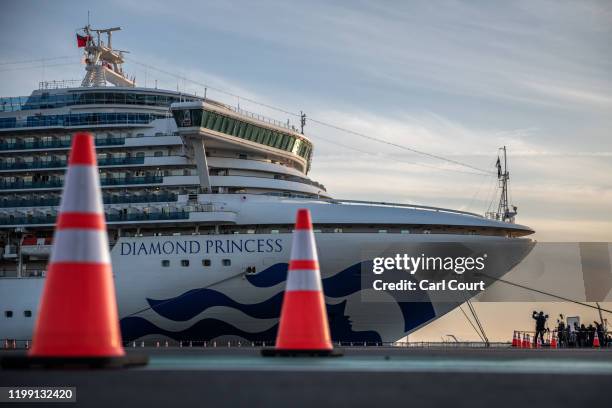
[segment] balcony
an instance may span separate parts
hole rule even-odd
[[[44,141],[40,140],[30,141],[19,140],[15,142],[9,143],[4,141],[0,143],[0,151],[19,150],[39,149],[58,148],[69,148],[71,145],[71,140],[62,139],[60,140],[56,140]],[[125,137],[119,138],[99,138],[95,140],[96,146],[104,146],[125,145]]]
[[[106,222],[121,222],[175,220],[188,219],[190,212],[184,211],[175,211],[171,212],[160,212],[144,213],[146,212],[127,214],[120,213],[114,214],[106,214]],[[19,225],[46,224],[50,225],[54,224],[57,216],[51,215],[41,216],[20,216],[16,217],[12,216],[0,216],[0,225]]]
[[[20,181],[7,182],[5,181],[0,181],[0,189],[27,189],[46,188],[63,187],[63,180],[59,180],[37,181],[38,182],[18,180]]]
[[[52,198],[45,198],[23,199],[16,198],[10,199],[4,199],[0,200],[0,208],[25,207],[51,206],[55,206],[59,205],[60,201],[60,197],[56,197]]]
[[[0,170],[12,170],[33,169],[56,168],[61,168],[66,166],[66,160],[53,160],[51,161],[35,161],[29,162],[21,161],[23,162],[4,163],[0,163]]]
[[[144,203],[167,202],[177,202],[177,194],[173,193],[146,193],[144,194],[107,194],[103,195],[103,200],[104,204],[129,204]],[[48,198],[14,198],[0,199],[0,208],[29,207],[58,206],[60,202],[60,197],[50,197]]]
[[[53,160],[51,161],[41,161],[5,163],[0,163],[0,170],[22,170],[35,169],[58,168],[65,168],[67,164],[66,160]],[[101,166],[124,165],[139,164],[144,164],[145,158],[143,157],[125,157],[121,158],[104,158],[98,159],[98,165]]]
[[[34,181],[27,181],[19,180],[10,182],[4,181],[0,181],[0,190],[27,189],[46,189],[61,188],[63,185],[63,180]],[[144,176],[142,177],[133,177],[111,178],[101,178],[100,182],[102,186],[135,185],[144,184],[157,184],[163,182],[163,176]]]
[[[115,178],[101,178],[100,181],[102,186],[126,185],[137,184],[148,184],[163,183],[163,176],[144,176],[142,177],[137,177]]]
[[[77,113],[54,115],[33,115],[21,120],[15,117],[0,118],[0,129],[28,128],[35,127],[59,127],[61,128],[83,126],[114,125],[145,125],[156,119],[162,119],[167,116],[163,115],[146,113],[117,113],[113,112],[109,113]]]

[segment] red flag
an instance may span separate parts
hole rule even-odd
[[[88,36],[82,36],[78,34],[77,35],[77,44],[78,48],[81,48],[86,46],[87,44],[87,42],[90,37]]]

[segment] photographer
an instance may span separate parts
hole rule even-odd
[[[541,344],[544,344],[544,335],[546,322],[548,318],[548,315],[544,315],[543,311],[538,312],[534,311],[533,310],[532,317],[536,322],[535,335],[533,341],[534,346],[538,345],[537,344],[537,339],[540,335]]]

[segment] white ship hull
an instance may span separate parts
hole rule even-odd
[[[235,234],[121,238],[111,251],[123,336],[126,341],[141,339],[164,339],[206,341],[218,340],[273,341],[275,337],[291,243],[291,233],[278,234]],[[457,235],[443,235],[359,233],[352,234],[317,233],[316,237],[333,341],[354,342],[385,342],[394,341],[450,311],[462,302],[399,302],[382,292],[387,301],[367,302],[362,301],[362,290],[372,290],[361,286],[361,254],[399,245],[408,253],[426,242],[453,243],[472,245],[507,243],[506,238]],[[15,310],[36,310],[44,279],[40,278],[5,279],[0,287],[0,307]],[[31,339],[33,320],[17,313],[9,324],[2,324],[0,337],[23,340]],[[531,240],[515,240],[514,254],[495,270],[496,277],[503,275],[524,257],[531,248]],[[203,259],[210,260],[210,266],[203,266]],[[169,261],[169,267],[162,267],[162,261]],[[254,267],[255,273],[245,271]]]

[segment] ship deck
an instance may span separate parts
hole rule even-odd
[[[379,347],[345,348],[342,358],[262,358],[257,348],[175,348],[129,349],[130,353],[142,353],[150,355],[150,364],[142,368],[123,370],[83,371],[0,371],[0,385],[5,386],[76,386],[77,403],[89,406],[107,406],[111,404],[156,407],[179,403],[186,406],[234,406],[266,407],[279,405],[298,406],[380,406],[389,404],[424,407],[442,406],[497,407],[518,407],[524,404],[543,406],[604,406],[610,402],[608,388],[612,381],[612,349],[515,350],[504,348],[412,348],[408,349]],[[16,352],[3,350],[0,356]]]

